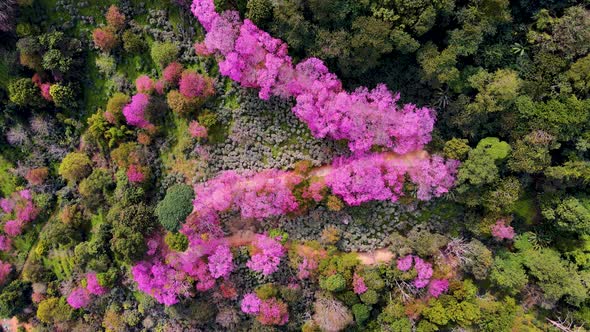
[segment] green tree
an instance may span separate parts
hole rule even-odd
[[[13,81],[8,84],[8,92],[10,100],[14,103],[20,106],[40,107],[46,103],[41,96],[39,88],[35,86],[31,79],[26,78],[22,78]]]
[[[189,186],[182,183],[169,187],[163,200],[158,203],[155,211],[159,221],[164,227],[166,229],[172,232],[177,231],[186,218],[191,212],[193,208],[192,202],[194,198],[194,190]]]
[[[66,302],[65,298],[59,298],[53,297],[44,300],[39,303],[36,315],[39,320],[47,324],[63,322],[69,320],[73,312],[72,308]]]
[[[92,169],[92,164],[89,158],[85,153],[77,152],[70,152],[63,160],[59,167],[58,173],[65,179],[73,183],[77,182],[86,177],[91,173]]]
[[[52,84],[49,91],[54,103],[58,107],[65,108],[65,109],[77,107],[76,94],[70,85],[63,85],[56,83],[57,84]]]

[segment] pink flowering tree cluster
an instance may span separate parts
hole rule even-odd
[[[245,264],[254,271],[259,272],[266,276],[270,275],[278,270],[281,259],[285,254],[286,250],[280,242],[281,238],[280,237],[274,238],[268,236],[264,234],[257,234],[253,243],[252,244],[252,254],[250,260]]]
[[[181,114],[185,114],[191,109],[195,109],[209,97],[215,93],[214,84],[213,80],[209,77],[190,70],[185,70],[182,65],[177,62],[173,62],[164,69],[160,79],[154,79],[146,75],[140,75],[135,82],[137,93],[133,96],[131,101],[123,110],[123,115],[125,116],[127,124],[144,129],[149,129],[154,127],[146,118],[145,112],[149,102],[150,96],[154,94],[163,95],[168,91],[167,100],[169,107],[175,112]],[[195,133],[196,137],[202,137],[204,132],[206,136],[206,129],[193,126],[191,134]]]
[[[140,128],[147,128],[153,126],[146,118],[146,109],[149,103],[149,95],[142,93],[138,93],[132,97],[131,102],[123,108],[123,114],[126,120],[129,125],[136,126]]]
[[[151,94],[154,90],[154,83],[152,79],[148,76],[146,75],[142,75],[137,78],[135,82],[138,93],[147,94]]]
[[[412,104],[398,105],[399,95],[391,93],[384,85],[378,85],[373,91],[362,87],[352,92],[345,91],[336,75],[330,72],[322,61],[316,58],[309,58],[294,66],[287,52],[288,45],[256,27],[250,20],[240,21],[238,13],[233,11],[226,11],[220,14],[215,11],[213,0],[194,0],[191,9],[207,32],[203,42],[195,45],[195,50],[202,55],[215,54],[219,56],[219,67],[221,74],[229,77],[245,87],[258,88],[260,98],[267,99],[272,95],[282,97],[293,97],[297,100],[293,112],[308,125],[314,135],[319,138],[328,137],[338,140],[346,139],[352,152],[367,152],[374,146],[386,147],[397,153],[404,153],[422,149],[424,145],[430,141],[435,118],[433,110],[425,107],[418,107]]]
[[[208,97],[214,94],[213,80],[209,77],[201,75],[193,71],[185,70],[181,75],[179,82],[179,91],[184,97],[189,98],[201,98]]]
[[[447,291],[449,285],[448,280],[442,279],[433,279],[433,271],[432,264],[425,261],[418,256],[410,255],[397,259],[397,268],[401,271],[409,271],[412,267],[416,270],[417,275],[413,282],[414,286],[419,289],[424,288],[428,285],[428,292],[431,296],[436,297]]]
[[[148,239],[148,250],[146,259],[137,263],[132,268],[132,275],[140,290],[152,296],[159,302],[168,306],[178,303],[180,297],[189,297],[194,294],[194,290],[204,292],[214,287],[218,279],[227,278],[234,269],[233,256],[229,247],[224,240],[214,237],[219,231],[210,233],[200,232],[200,237],[193,237],[188,249],[183,252],[172,251],[159,239]]]
[[[287,305],[281,300],[273,297],[263,300],[258,297],[255,293],[247,293],[241,301],[241,311],[250,315],[256,315],[256,319],[263,325],[275,325],[279,326],[284,325],[288,322],[289,318],[288,309]]]
[[[3,228],[4,234],[0,235],[0,251],[9,251],[11,248],[11,239],[21,234],[25,226],[36,218],[38,211],[32,200],[32,194],[30,190],[25,189],[14,193],[8,198],[4,198],[0,199],[0,208],[5,215],[8,215],[8,220],[4,223]]]
[[[404,194],[404,183],[407,178],[415,185],[417,199],[425,200],[445,194],[453,186],[458,162],[452,160],[446,161],[437,156],[430,158],[420,155],[409,158],[401,158],[390,153],[384,153],[336,160],[332,165],[321,167],[306,174],[273,170],[267,170],[257,173],[248,172],[240,174],[233,171],[224,172],[209,181],[196,185],[194,205],[198,218],[204,220],[217,220],[219,213],[230,210],[239,211],[242,217],[260,219],[295,212],[311,200],[319,201],[325,196],[321,194],[325,186],[334,194],[341,197],[347,204],[356,205],[373,200],[390,200],[395,201]],[[294,193],[299,190],[305,194],[297,198]]]
[[[70,293],[67,298],[67,302],[72,308],[77,309],[83,308],[87,307],[90,303],[92,299],[91,294],[85,287],[79,286]]]
[[[96,273],[91,272],[86,274],[86,286],[81,285],[77,287],[68,295],[67,299],[67,303],[73,308],[78,309],[87,307],[92,301],[93,297],[98,296],[104,295],[108,290],[107,288],[101,285],[99,281]]]
[[[505,239],[510,240],[514,239],[515,233],[513,228],[509,225],[507,225],[507,221],[504,219],[499,219],[495,224],[491,226],[491,233],[494,237],[495,238],[500,241]]]

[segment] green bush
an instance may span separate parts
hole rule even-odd
[[[44,104],[44,101],[40,93],[39,88],[35,86],[31,79],[27,78],[22,78],[13,81],[8,84],[8,88],[9,98],[12,102],[20,106],[25,106],[38,107]]]
[[[190,186],[183,184],[178,184],[171,187],[167,190],[166,195],[163,200],[159,202],[156,208],[156,214],[161,224],[169,231],[174,232],[179,229],[181,224],[191,212],[193,208],[192,201],[194,198],[194,191]]]
[[[151,50],[151,56],[154,62],[162,67],[162,68],[166,66],[177,58],[179,50],[177,43],[167,42],[157,42],[152,45]]]
[[[123,48],[128,52],[134,54],[138,54],[142,52],[146,48],[146,44],[143,38],[139,35],[134,33],[130,30],[128,30],[123,33],[122,39],[123,41]]]
[[[32,289],[30,283],[19,280],[14,280],[4,288],[0,294],[0,317],[5,318],[11,318],[11,317],[21,313],[31,302],[31,297]]]
[[[359,296],[361,297],[360,298],[363,303],[370,304],[370,305],[375,304],[379,301],[379,295],[375,290],[371,289],[368,290]]]
[[[179,232],[168,232],[165,237],[165,241],[166,243],[170,248],[171,249],[176,251],[181,252],[185,251],[188,247],[188,238],[183,234]]]
[[[73,311],[71,307],[67,304],[65,298],[60,298],[52,297],[54,298],[49,298],[40,302],[36,314],[38,319],[43,322],[49,324],[55,322],[63,322],[67,320],[71,317]]]
[[[371,307],[367,305],[363,304],[356,304],[352,306],[352,311],[354,316],[357,323],[357,324],[361,324],[367,320],[370,317]]]
[[[337,274],[332,275],[324,279],[320,280],[320,287],[324,289],[332,292],[336,292],[344,290],[346,287],[346,280],[341,274],[337,273]]]
[[[58,84],[52,84],[49,91],[54,103],[57,107],[66,108],[75,108],[77,105],[75,93],[71,86]]]
[[[59,167],[58,173],[65,179],[71,182],[76,182],[86,177],[91,173],[92,169],[92,165],[91,161],[87,155],[83,153],[79,152],[73,152],[66,155]]]

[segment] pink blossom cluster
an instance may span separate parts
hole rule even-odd
[[[139,183],[144,181],[145,180],[145,176],[142,171],[140,167],[135,165],[136,164],[131,164],[133,165],[130,165],[126,173],[128,180],[133,183]]]
[[[181,76],[184,69],[182,65],[177,62],[172,62],[164,69],[162,74],[163,78],[163,79],[168,85],[172,86],[176,86],[179,82]]]
[[[195,72],[186,70],[181,75],[179,83],[179,91],[184,97],[189,98],[206,97],[210,96],[214,94],[213,81],[208,77],[199,74]]]
[[[135,82],[137,91],[142,94],[151,94],[154,90],[154,83],[152,79],[149,76],[145,75],[140,75],[136,80]]]
[[[266,276],[270,275],[278,270],[281,259],[285,254],[286,250],[280,242],[280,237],[276,238],[272,238],[264,234],[257,234],[252,244],[254,254],[252,254],[250,260],[246,263],[247,267]]]
[[[439,196],[449,191],[454,183],[458,162],[454,160],[445,161],[437,155],[430,158],[418,158],[408,162],[402,159],[388,158],[383,154],[373,154],[368,156],[338,159],[333,164],[332,171],[325,176],[326,183],[333,193],[342,197],[345,202],[350,205],[357,205],[372,200],[386,200],[397,201],[399,197],[403,195],[404,184],[406,176],[417,185],[417,198],[421,200],[428,200],[433,196]]]
[[[92,300],[92,295],[104,295],[108,290],[99,283],[96,273],[92,272],[86,274],[86,287],[80,286],[76,287],[67,297],[67,301],[70,306],[76,309],[84,308],[88,306]]]
[[[304,257],[302,261],[298,265],[298,272],[297,277],[301,280],[309,278],[311,276],[311,272],[317,269],[319,264],[317,260],[305,257]]]
[[[197,121],[190,121],[188,130],[191,137],[196,138],[206,138],[208,134],[207,129],[207,128],[203,126]]]
[[[38,212],[32,200],[32,195],[30,191],[26,189],[12,194],[10,198],[4,198],[0,199],[0,207],[5,214],[9,214],[13,217],[6,221],[3,226],[3,229],[6,236],[0,235],[0,251],[9,251],[11,242],[9,238],[15,237],[21,234],[25,225],[35,219],[38,213]]]
[[[32,78],[33,83],[39,88],[42,96],[45,100],[49,101],[53,101],[51,94],[50,96],[50,91],[51,83],[47,82],[43,82],[43,81],[38,73],[35,73]]]
[[[366,152],[376,145],[386,147],[398,153],[405,153],[420,149],[430,141],[435,118],[433,110],[424,107],[420,108],[412,104],[398,106],[399,94],[393,94],[383,85],[379,85],[374,89],[360,88],[351,93],[344,90],[341,82],[318,58],[310,58],[295,66],[287,53],[288,45],[256,27],[248,18],[241,23],[237,12],[226,11],[221,14],[215,12],[213,0],[194,0],[191,8],[193,13],[199,20],[207,32],[203,42],[194,46],[196,51],[203,55],[216,53],[222,56],[219,66],[221,74],[229,77],[246,87],[259,88],[259,97],[266,100],[272,95],[283,97],[295,97],[297,102],[293,110],[296,115],[309,126],[314,136],[319,138],[328,137],[348,140],[351,151]]]
[[[256,294],[252,293],[246,294],[241,302],[241,308],[242,312],[253,315],[257,315],[257,320],[264,325],[283,325],[288,322],[289,318],[287,305],[281,300],[274,298],[270,298],[262,301]]]
[[[418,256],[408,255],[398,259],[396,263],[397,267],[400,271],[409,271],[412,267],[412,263],[417,274],[416,279],[414,279],[413,283],[416,288],[423,288],[428,286],[428,293],[432,296],[437,297],[448,289],[448,280],[440,279],[432,279],[433,273],[432,264],[425,261]]]
[[[157,301],[168,306],[178,303],[178,295],[190,296],[190,284],[187,279],[185,273],[178,271],[164,263],[157,260],[155,261],[142,261],[132,267],[131,271],[134,280],[137,284],[139,290],[154,297]]]
[[[190,280],[196,281],[195,287],[197,291],[206,291],[216,286],[216,279],[228,277],[234,268],[233,257],[228,245],[222,240],[207,236],[202,232],[200,237],[195,236],[186,251],[182,252],[171,251],[162,244],[160,239],[148,239],[148,258],[132,267],[133,278],[137,283],[140,290],[152,296],[159,302],[166,305],[172,305],[178,302],[180,296],[187,297],[192,295]],[[201,241],[196,241],[197,237]]]
[[[292,192],[292,188],[301,181],[301,177],[292,173],[275,170],[266,170],[258,173],[251,172],[240,174],[233,171],[224,172],[208,182],[198,184],[195,188],[196,198],[194,202],[195,209],[201,217],[210,214],[215,214],[232,208],[241,212],[242,218],[264,218],[283,214],[295,211],[300,206]]]
[[[496,224],[492,225],[491,228],[491,232],[494,237],[498,240],[508,239],[510,240],[514,238],[515,234],[514,229],[510,225],[506,225],[506,220],[502,219],[498,220],[497,220]]]
[[[99,281],[96,273],[92,272],[88,273],[87,272],[86,279],[87,284],[86,288],[91,294],[96,295],[101,295],[105,294],[108,290],[107,288],[101,285]]]
[[[142,93],[138,93],[132,97],[131,102],[123,108],[123,115],[125,116],[126,120],[129,125],[136,126],[142,128],[147,128],[152,125],[145,117],[146,109],[149,103],[149,95]]]
[[[10,263],[6,262],[4,262],[0,260],[0,285],[2,285],[6,280],[8,276],[12,270],[12,266]]]
[[[364,278],[356,273],[354,273],[353,278],[352,284],[353,286],[353,290],[355,294],[361,294],[365,293],[368,289],[364,281]]]
[[[76,288],[69,294],[67,298],[67,302],[72,308],[77,309],[83,308],[89,305],[91,301],[91,295],[89,291],[81,286]]]

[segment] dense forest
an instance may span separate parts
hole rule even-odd
[[[585,331],[590,321],[590,1],[579,0],[0,0],[0,325],[4,331],[320,331],[419,332],[446,331]]]

